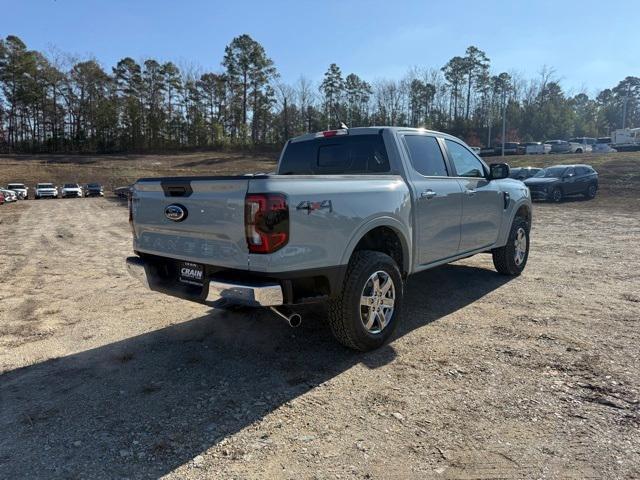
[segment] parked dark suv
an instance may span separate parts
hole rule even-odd
[[[542,170],[541,168],[531,167],[516,167],[510,169],[510,173],[509,177],[515,179],[523,181],[527,179],[532,177]]]
[[[564,197],[579,194],[591,199],[595,197],[598,187],[598,174],[591,166],[585,165],[558,165],[543,169],[531,178],[525,180],[524,183],[529,187],[532,199],[539,200],[550,200],[554,202],[560,202]]]

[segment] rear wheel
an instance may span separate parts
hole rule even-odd
[[[583,194],[586,198],[591,199],[595,198],[597,191],[597,185],[595,184],[590,184],[587,188],[587,189]]]
[[[396,327],[403,296],[403,281],[398,267],[392,258],[382,253],[374,251],[357,251],[352,257],[345,278],[342,291],[339,297],[330,301],[329,308],[329,323],[333,334],[340,343],[355,350],[368,351],[382,346],[391,336]]]
[[[551,193],[551,199],[554,203],[558,203],[562,200],[563,196],[562,191],[560,188],[555,188]]]
[[[515,276],[520,275],[527,263],[529,251],[529,226],[526,220],[521,217],[516,217],[512,225],[506,246],[492,250],[493,262],[496,269],[500,274]]]

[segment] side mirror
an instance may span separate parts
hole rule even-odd
[[[510,168],[508,164],[504,163],[495,163],[490,165],[490,180],[494,180],[508,178],[510,173]]]

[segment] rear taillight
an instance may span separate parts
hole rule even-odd
[[[286,194],[269,193],[267,194],[247,194],[245,201],[245,217],[246,239],[250,253],[266,254],[275,252],[287,244],[289,237],[289,213]]]
[[[133,222],[133,200],[132,195],[130,192],[127,197],[128,201],[129,222],[130,227],[134,237],[135,239],[136,235],[135,230]]]

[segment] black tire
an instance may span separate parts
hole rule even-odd
[[[563,194],[561,188],[557,187],[552,190],[550,198],[552,202],[557,203],[561,202],[563,198]]]
[[[493,262],[496,269],[500,274],[514,276],[520,275],[524,269],[528,259],[530,243],[530,238],[529,225],[525,219],[521,217],[516,217],[513,222],[506,245],[492,250]],[[524,252],[524,257],[519,260],[516,257],[516,240],[521,229],[526,240],[526,248]]]
[[[583,150],[581,148],[577,148],[579,149],[576,149],[575,153],[579,154],[583,153]]]
[[[588,186],[586,191],[582,194],[588,199],[592,199],[595,198],[597,191],[598,187],[597,184],[593,183]]]
[[[340,296],[329,301],[329,325],[334,336],[340,343],[349,348],[360,351],[368,351],[381,347],[392,335],[397,325],[403,298],[404,283],[399,268],[392,258],[385,254],[374,251],[359,251],[354,253],[349,263]],[[372,276],[381,271],[392,280],[395,295],[392,312],[387,324],[379,332],[373,333],[366,328],[363,322],[363,312],[368,311],[374,307],[361,306],[361,297]]]

